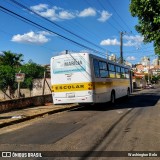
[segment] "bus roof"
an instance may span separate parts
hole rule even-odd
[[[67,52],[65,55],[64,53],[62,54],[51,57],[54,58],[65,57],[66,59],[66,55],[79,55],[77,54],[81,55],[86,54],[91,57],[95,58],[102,61],[105,61],[112,64],[117,65],[121,67],[124,67],[130,69],[132,68],[130,66],[118,63],[115,62],[108,59],[106,59],[102,57],[96,55],[86,52],[70,52],[72,53]]]

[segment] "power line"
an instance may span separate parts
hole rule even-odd
[[[77,22],[74,23],[73,21],[72,24],[73,26],[73,23],[78,26],[82,28],[86,33],[86,34],[90,34],[88,35],[92,36],[96,37],[97,40],[97,37],[101,39],[101,37],[99,36],[100,35],[93,32],[80,23],[79,22],[77,19],[73,20]],[[54,6],[55,5],[52,0],[50,1],[51,0],[47,0],[50,4]],[[65,4],[68,6],[70,6],[69,3],[69,2]],[[108,50],[107,52],[113,53],[112,52]],[[68,24],[70,23],[64,22]],[[84,34],[83,31],[82,34]],[[106,51],[106,50],[105,49],[105,51]]]
[[[112,26],[115,30],[119,32],[119,29],[113,25],[113,24],[108,21],[107,22],[108,24]],[[90,5],[93,5],[89,2],[88,1],[88,0],[85,1],[85,2]]]
[[[125,25],[129,30],[130,32],[131,30],[130,28],[126,23],[121,17],[117,11],[115,9],[109,0],[107,0],[107,2],[115,12],[117,15]]]
[[[100,47],[97,45],[93,43],[78,35],[65,28],[50,20],[42,16],[36,12],[32,10],[20,3],[14,0],[8,0],[15,4],[23,8],[24,9],[25,9],[31,12],[45,20],[53,24],[59,28],[62,28],[60,29],[64,30],[69,33],[75,36],[76,37],[77,37],[82,40],[100,49],[104,51],[105,51],[105,49]]]
[[[88,33],[93,36],[94,35],[96,38],[99,37],[100,38],[100,36],[98,34],[93,33],[92,34],[90,33],[92,31],[87,29],[86,27],[79,23],[78,23],[78,21],[75,19],[75,20],[79,26],[83,29],[83,28],[87,31],[88,31]],[[47,0],[50,4],[54,6],[54,3],[52,1],[49,0]],[[112,51],[107,50],[107,54],[109,55],[108,53],[113,53]],[[88,1],[84,1],[90,5],[90,3]],[[114,29],[117,29],[113,26]],[[70,3],[68,2],[67,4],[69,6],[68,3]],[[74,23],[72,22],[72,23]],[[118,29],[117,30],[118,31]],[[110,24],[110,23],[109,23]],[[112,24],[111,24],[112,25]],[[94,34],[95,34],[95,35]],[[105,50],[106,51],[106,50]]]
[[[124,29],[117,20],[113,17],[112,17],[115,22],[119,25],[122,30],[124,30]],[[106,10],[106,9],[103,4],[102,4],[100,0],[97,0],[97,1],[104,10]]]
[[[24,17],[6,8],[2,6],[0,6],[0,10],[5,13],[10,14],[8,15],[14,16],[24,22],[32,25],[40,29],[43,29],[50,33],[54,34],[64,39],[65,40],[66,40],[81,47],[89,50],[99,54],[104,55],[104,53],[98,51],[87,46],[77,42],[58,33],[46,28],[47,27],[44,27]]]
[[[89,34],[91,36],[95,36],[93,37],[97,39],[97,37],[101,39],[103,38],[99,36],[101,35],[99,33],[98,35],[96,31],[96,33],[92,31],[92,30],[88,28],[78,21],[78,19],[73,19],[75,20],[71,22],[73,23],[67,23],[68,21],[64,23],[68,24],[68,25],[73,27],[73,24],[77,25],[76,26],[81,28],[81,30],[82,28],[85,33],[81,32],[83,33],[81,34],[86,34],[84,33]],[[67,1],[69,2],[65,4],[69,7],[70,7],[71,3],[69,4],[70,1]],[[46,1],[51,2],[50,4],[54,5],[52,2],[48,0]]]

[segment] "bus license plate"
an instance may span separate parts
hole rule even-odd
[[[73,93],[67,93],[67,98],[74,98],[75,96],[75,94]]]

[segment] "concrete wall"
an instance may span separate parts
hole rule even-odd
[[[20,91],[23,96],[24,94],[24,97],[29,97],[42,95],[43,93],[43,84],[44,80],[42,79],[34,79],[33,82],[33,91],[32,89],[31,93],[29,89],[25,89],[21,88]],[[49,89],[48,84],[51,88],[51,80],[50,78],[46,78],[44,89],[44,93],[45,95],[50,94],[51,94],[50,87]],[[0,101],[9,100],[9,99],[0,89]],[[18,90],[16,90],[15,93],[15,98],[18,98]],[[8,89],[6,93],[9,95],[9,92]]]
[[[51,103],[53,102],[52,97],[52,95],[50,94],[48,95],[40,96],[36,96],[32,97],[24,98],[17,99],[4,101],[0,101],[0,113],[8,111],[15,109],[30,107],[36,106],[45,105],[45,103]]]
[[[33,81],[33,85],[32,96],[42,95],[43,91],[43,86],[44,79],[34,79]],[[47,84],[48,83],[51,88],[51,79],[50,78],[46,78],[45,84],[44,85],[45,85],[44,88],[44,94],[51,94],[51,92]]]

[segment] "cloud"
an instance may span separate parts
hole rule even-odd
[[[67,11],[63,11],[59,13],[59,18],[62,19],[71,19],[75,18],[75,17],[74,13],[72,13]]]
[[[48,18],[52,20],[58,20],[59,18],[55,11],[56,10],[50,9],[48,9],[42,12],[35,12],[42,16],[46,18]]]
[[[33,6],[32,6],[29,8],[38,14],[46,18],[48,18],[53,21],[61,20],[72,19],[75,17],[74,13],[68,12],[70,11],[65,10],[62,8],[55,6],[51,7],[46,4],[41,4]]]
[[[106,39],[108,40],[104,40],[100,42],[100,45],[104,45],[102,46],[107,45],[107,46],[110,45],[115,45],[113,46],[118,45],[120,45],[120,42],[116,39]]]
[[[124,35],[123,39],[124,37],[124,40],[126,40],[128,41],[124,43],[124,46],[133,46],[138,48],[139,47],[140,47],[143,42],[144,38],[144,37],[139,35],[131,36]]]
[[[47,33],[48,35],[49,33],[42,31],[44,32],[38,32],[36,33],[32,31],[30,31],[30,32],[22,34],[23,35],[18,34],[13,36],[11,40],[11,41],[21,43],[27,43],[36,44],[40,44],[47,43],[49,40],[50,39],[46,37]]]
[[[91,8],[84,9],[84,10],[80,12],[78,16],[81,17],[95,16],[96,14],[96,10],[90,7]]]
[[[52,34],[46,31],[38,31],[37,33],[44,35],[47,35],[51,36]]]
[[[123,46],[130,47],[134,47],[139,48],[143,42],[144,37],[139,35],[131,36],[124,35],[123,38]],[[100,45],[107,45],[105,46],[114,45],[120,45],[120,43],[116,38],[114,39],[110,39],[102,40],[100,43]]]
[[[97,19],[99,20],[97,21],[104,22],[109,19],[109,18],[113,15],[108,12],[103,10],[101,13],[101,17]]]
[[[143,36],[138,35],[132,36],[124,35],[124,39],[129,40],[138,41],[139,42],[143,42],[144,38]]]
[[[35,11],[42,11],[48,8],[48,5],[46,4],[41,4],[33,6],[32,6],[29,8]]]
[[[127,57],[128,62],[129,61],[133,61],[137,59],[133,56],[131,56]]]
[[[33,11],[42,16],[51,20],[52,21],[57,21],[68,20],[76,18],[94,17],[96,17],[98,21],[103,22],[104,22],[110,18],[112,14],[111,15],[108,11],[102,10],[104,11],[98,11],[91,7],[87,8],[86,8],[81,11],[73,10],[75,11],[66,10],[62,8],[55,6],[53,6],[53,7],[46,4],[37,4],[39,5],[32,6],[29,8]]]

